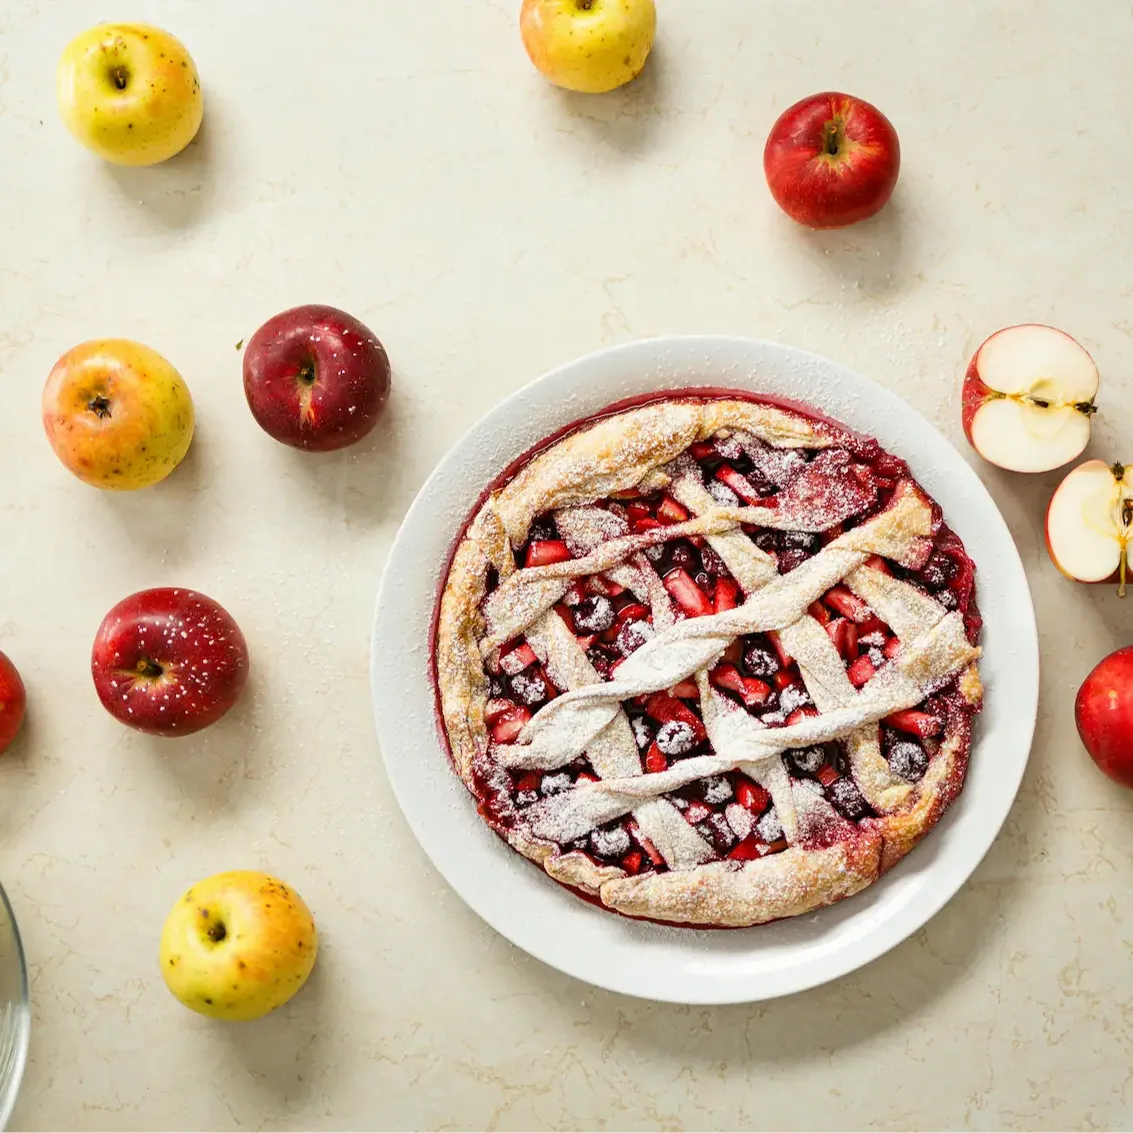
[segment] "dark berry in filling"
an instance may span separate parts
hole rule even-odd
[[[927,771],[929,759],[925,749],[918,743],[902,740],[892,744],[889,750],[888,757],[891,770],[896,774],[911,782],[919,781]]]
[[[587,598],[574,607],[573,616],[576,631],[583,634],[598,634],[608,629],[614,624],[615,612],[612,601],[606,596],[595,595]]]
[[[827,797],[834,807],[850,820],[857,821],[867,816],[869,812],[868,804],[851,778],[840,778],[835,780],[825,788]]]

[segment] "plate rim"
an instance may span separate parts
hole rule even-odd
[[[382,757],[394,796],[415,838],[438,873],[478,917],[515,946],[562,973],[609,991],[653,1001],[692,1005],[760,1002],[811,989],[849,974],[881,957],[926,924],[951,900],[979,866],[1000,833],[1017,796],[1030,756],[1037,719],[1041,661],[1033,600],[1018,549],[999,508],[983,482],[951,442],[914,405],[876,381],[824,355],[779,342],[734,335],[712,334],[679,334],[638,339],[593,351],[558,365],[508,394],[479,416],[445,451],[416,493],[398,529],[385,562],[374,608],[369,671],[374,720]],[[882,409],[887,403],[950,451],[949,461],[967,482],[966,491],[979,497],[1003,550],[1011,552],[995,562],[995,573],[1015,574],[1016,592],[1027,616],[1012,626],[1032,666],[1024,712],[1015,698],[1013,728],[1020,750],[1010,775],[1001,778],[995,820],[982,827],[975,846],[919,906],[911,918],[893,914],[881,927],[887,930],[848,941],[843,962],[811,972],[794,970],[792,977],[773,986],[730,993],[696,994],[695,989],[657,979],[649,989],[604,977],[601,970],[589,971],[505,922],[474,887],[454,877],[426,820],[413,804],[399,765],[388,755],[398,744],[382,704],[380,645],[384,612],[393,606],[389,598],[397,567],[413,538],[420,512],[446,471],[489,424],[514,409],[541,387],[552,387],[576,373],[624,358],[656,366],[666,353],[693,349],[747,352],[753,361],[760,353],[779,354],[784,361],[831,370],[839,377],[848,377]],[[563,889],[490,833],[477,816],[476,821],[498,846],[498,852],[527,866],[541,882],[563,892],[581,917],[588,912],[603,918],[623,919],[608,910],[596,910]],[[693,384],[760,391],[750,384],[750,370],[742,377],[706,373],[703,380],[671,388],[690,388]],[[446,774],[459,784],[435,717],[430,723],[428,744],[435,744]],[[561,419],[561,426],[600,413],[602,405],[582,410],[570,409]],[[489,481],[485,480],[466,495],[460,525]],[[430,574],[435,584],[424,629],[427,642],[441,579]],[[861,895],[810,915],[815,918],[850,905],[850,918]],[[501,457],[500,471],[531,446],[523,443]],[[950,821],[967,794],[963,792],[931,833]],[[614,404],[622,398],[613,384],[603,404]],[[754,926],[748,929],[725,930],[728,934],[766,931],[770,926]],[[672,929],[686,939],[697,934],[693,929]],[[848,428],[874,436],[873,431],[846,423]],[[457,539],[456,530],[449,530],[446,547]],[[806,395],[797,397],[805,405],[814,405]],[[882,877],[864,892],[886,883]],[[431,679],[428,691],[431,704],[434,699]],[[937,494],[930,483],[925,486],[932,496]],[[655,390],[665,391],[659,378]],[[461,783],[465,803],[470,802]]]

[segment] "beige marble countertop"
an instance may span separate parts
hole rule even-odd
[[[659,45],[643,79],[611,97],[563,96],[533,73],[518,41],[515,1],[137,0],[127,12],[93,11],[86,0],[7,0],[0,12],[0,644],[21,667],[32,699],[28,731],[0,766],[0,875],[15,904],[31,962],[34,1040],[14,1127],[504,1129],[1129,1128],[1133,1121],[1133,798],[1095,773],[1074,734],[1072,695],[1094,661],[1130,639],[1133,602],[1062,580],[1044,552],[1041,515],[1058,476],[1010,477],[978,462],[960,436],[957,387],[967,357],[986,333],[1017,320],[1051,321],[1093,350],[1103,374],[1094,453],[1131,458],[1133,122],[1127,113],[1133,18],[1127,4],[996,0],[967,6],[901,2],[660,0]],[[375,746],[367,679],[370,616],[383,560],[408,503],[441,454],[486,407],[549,367],[606,344],[670,332],[734,332],[823,352],[897,390],[958,443],[1000,503],[1030,573],[1046,661],[1037,741],[1020,798],[995,846],[962,892],[916,936],[855,976],[769,1005],[706,1010],[652,1005],[589,989],[526,957],[481,924],[435,875],[397,811]],[[156,965],[157,934],[170,903],[193,880],[242,865],[274,871],[297,887],[316,913],[324,946],[312,983],[290,1006],[256,1025],[222,1026],[187,1013],[164,990]],[[255,672],[240,709],[201,737],[168,743],[126,732],[99,708],[88,673],[89,644],[105,610],[129,591],[159,583],[194,586],[223,601],[245,628]],[[88,336],[133,336],[162,350],[186,376],[197,403],[199,432],[187,464],[159,488],[119,497],[84,488],[55,461],[39,426],[39,391],[56,356]],[[278,309],[316,300],[352,310],[384,339],[396,368],[393,407],[372,441],[345,455],[309,457],[273,444],[254,424],[241,395],[239,342]],[[53,68],[64,42],[97,18],[122,14],[162,24],[190,45],[207,89],[206,127],[193,149],[162,168],[126,172],[100,164],[67,137],[54,110]],[[769,123],[794,99],[833,86],[879,103],[900,131],[904,166],[894,201],[877,220],[840,234],[808,234],[778,214],[763,184],[760,155]]]

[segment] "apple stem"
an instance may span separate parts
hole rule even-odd
[[[824,152],[831,156],[836,156],[839,151],[840,128],[836,122],[831,121],[826,123],[824,133],[825,133]]]
[[[1127,572],[1127,565],[1128,557],[1126,545],[1122,544],[1119,565],[1119,583],[1117,593],[1118,597],[1125,598],[1125,592]]]

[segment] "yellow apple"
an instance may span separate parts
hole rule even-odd
[[[57,362],[47,380],[42,399],[43,424],[56,455],[75,476],[92,486],[115,490],[131,490],[155,484],[173,471],[187,453],[194,432],[194,410],[189,390],[179,373],[165,358],[147,346],[132,341],[108,339],[87,342],[70,350]]]
[[[244,870],[217,874],[194,885],[178,900],[165,921],[160,944],[160,966],[168,989],[185,1007],[214,1018],[238,1021],[258,1019],[286,1003],[305,983],[315,963],[318,947],[317,931],[310,911],[296,892],[277,879],[260,872]]]
[[[521,33],[527,53],[538,70],[555,85],[574,91],[598,93],[610,91],[636,78],[644,67],[653,43],[656,25],[655,0],[523,0],[520,16]]]
[[[165,161],[185,148],[195,137],[203,117],[203,100],[198,73],[186,48],[170,34],[146,24],[101,24],[74,38],[64,51],[58,68],[57,89],[60,112],[65,125],[83,145],[105,159],[116,164],[143,166]]]

